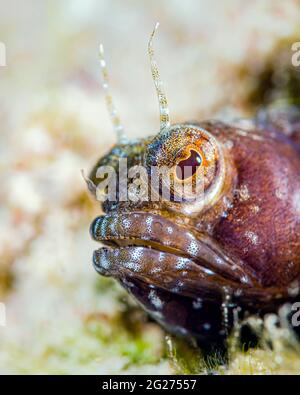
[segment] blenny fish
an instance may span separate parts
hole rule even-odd
[[[103,166],[112,166],[119,178],[119,160],[126,158],[128,167],[143,166],[151,179],[153,168],[167,167],[173,174],[170,199],[161,199],[162,183],[155,190],[149,180],[148,194],[155,195],[158,199],[120,199],[120,188],[118,187],[115,200],[102,202],[103,214],[93,221],[90,230],[93,239],[105,245],[94,252],[93,263],[98,274],[115,278],[161,326],[171,333],[194,338],[201,344],[215,344],[224,342],[233,325],[235,315],[243,318],[248,314],[262,315],[277,311],[283,304],[296,300],[299,292],[300,264],[300,112],[296,107],[276,108],[261,111],[253,119],[236,121],[227,124],[217,120],[176,124],[170,123],[167,101],[154,55],[153,39],[157,25],[151,35],[148,46],[152,75],[158,97],[160,116],[160,131],[153,136],[132,141],[125,137],[123,128],[109,92],[108,75],[102,45],[100,49],[100,60],[107,103],[118,141],[107,154],[98,161],[87,179],[90,191],[96,196],[99,179],[96,171]],[[176,185],[195,186],[196,174],[202,181],[202,191],[198,196],[184,195],[180,202],[173,198]],[[192,167],[192,173],[186,178],[180,171],[186,166]]]

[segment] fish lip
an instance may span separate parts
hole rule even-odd
[[[138,246],[149,249],[153,249],[158,252],[164,252],[179,257],[188,259],[205,270],[209,270],[213,274],[218,276],[228,281],[228,283],[240,287],[249,287],[257,285],[253,276],[240,265],[239,266],[234,263],[226,256],[219,251],[216,246],[209,245],[209,240],[203,241],[198,238],[188,229],[184,226],[173,222],[163,215],[144,212],[138,212],[112,213],[98,217],[93,221],[90,227],[90,233],[92,238],[105,244],[104,249],[120,250],[125,248],[129,249]],[[230,265],[237,266],[238,271],[234,271]],[[198,254],[194,253],[193,248],[200,250]],[[157,228],[152,229],[153,223]]]
[[[183,258],[167,253],[163,253],[165,259],[160,264],[159,271],[157,266],[153,264],[153,260],[159,260],[161,255],[160,251],[137,246],[116,248],[104,247],[94,251],[93,258],[93,262],[95,270],[102,275],[114,278],[123,284],[130,285],[133,278],[147,284],[151,287],[164,289],[169,292],[182,295],[193,298],[200,294],[214,300],[221,295],[222,291],[227,284],[221,277],[219,281],[215,281],[217,276],[213,273],[209,275],[205,273],[203,268],[187,258]],[[133,254],[137,254],[137,250],[142,251],[147,258],[140,262],[135,262],[128,259],[124,259],[124,253],[127,258]],[[174,270],[179,260],[180,265],[184,264],[183,270]]]
[[[162,270],[158,271],[153,269],[149,271],[149,265],[144,261],[141,264],[127,261],[127,265],[122,264],[121,256],[123,252],[130,254],[137,249],[143,250],[147,253],[159,259],[160,253],[158,250],[153,250],[143,247],[133,247],[120,247],[116,248],[108,247],[102,247],[95,251],[93,255],[93,262],[95,270],[100,274],[104,276],[113,277],[117,280],[130,291],[131,287],[135,285],[130,282],[135,279],[147,284],[152,288],[163,289],[169,292],[193,298],[201,297],[214,302],[222,301],[225,295],[230,295],[232,305],[243,306],[252,309],[267,312],[274,311],[274,306],[280,306],[290,300],[288,289],[280,289],[273,287],[267,289],[255,286],[253,287],[244,287],[240,284],[234,283],[227,279],[222,278],[214,273],[202,276],[204,268],[194,262],[184,258],[187,263],[182,272],[171,270],[170,276],[170,262],[173,267],[173,261],[165,263],[166,270]],[[113,258],[107,259],[106,254],[111,254]],[[175,256],[171,254],[167,254],[171,259]]]

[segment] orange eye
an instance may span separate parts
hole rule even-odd
[[[193,176],[201,165],[202,165],[202,158],[201,156],[196,150],[190,149],[189,156],[188,158],[182,160],[177,164],[176,169],[176,175],[178,179],[182,181],[187,179]]]
[[[151,176],[159,181],[158,185],[155,189],[162,199],[173,207],[175,206],[185,204],[188,210],[193,210],[192,206],[196,201],[195,210],[198,210],[201,204],[207,205],[220,191],[223,184],[224,177],[224,167],[222,151],[215,137],[209,132],[199,126],[181,124],[168,127],[155,137],[150,143],[147,150],[146,163],[150,171]]]

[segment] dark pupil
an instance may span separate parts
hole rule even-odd
[[[176,174],[178,179],[183,180],[189,178],[194,175],[200,165],[201,165],[202,161],[201,155],[196,151],[195,150],[191,150],[190,152],[190,156],[186,159],[181,161],[177,164],[176,170]]]

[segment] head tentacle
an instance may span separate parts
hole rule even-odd
[[[112,96],[110,92],[109,85],[109,76],[104,55],[104,48],[101,43],[99,47],[99,52],[100,64],[102,75],[102,87],[105,92],[105,98],[108,111],[110,116],[114,131],[116,135],[118,142],[121,142],[122,140],[126,140],[124,129],[117,111],[113,102]]]
[[[148,43],[148,52],[150,60],[151,70],[152,76],[155,86],[158,98],[159,103],[160,119],[160,130],[162,130],[169,127],[170,125],[169,110],[166,95],[163,88],[163,84],[161,80],[158,68],[157,63],[154,57],[153,40],[156,31],[159,25],[158,21],[153,30]]]

